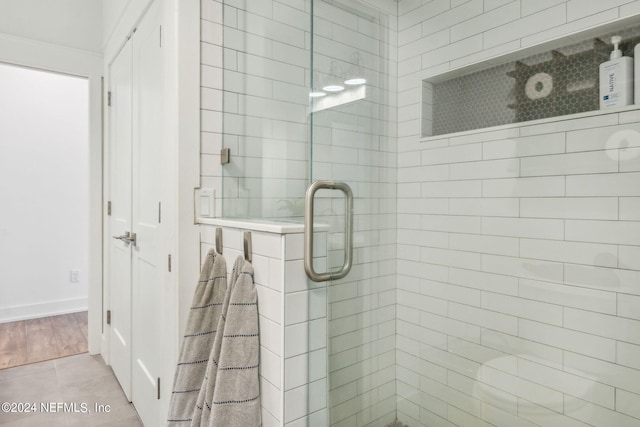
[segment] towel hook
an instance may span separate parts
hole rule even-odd
[[[247,231],[245,231],[243,241],[244,245],[244,259],[249,262],[252,262],[252,245],[251,232]]]
[[[218,227],[216,228],[215,237],[215,248],[217,253],[221,255],[223,251],[222,228]]]

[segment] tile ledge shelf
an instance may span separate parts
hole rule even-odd
[[[287,234],[304,233],[304,223],[270,220],[251,219],[235,218],[202,218],[200,217],[196,219],[196,224],[234,228],[253,231],[257,231],[278,234]],[[314,224],[314,231],[329,231],[329,226],[324,224]]]
[[[596,110],[535,120],[511,123],[509,124],[494,126],[444,134],[420,137],[418,142],[422,143],[456,137],[461,137],[470,135],[474,135],[518,128],[522,128],[557,122],[576,120],[585,118],[636,111],[640,111],[640,104],[635,104],[629,106],[604,110]],[[541,132],[544,133],[553,133],[559,131]],[[639,118],[640,121],[640,113]]]

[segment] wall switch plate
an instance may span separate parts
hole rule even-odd
[[[80,270],[79,270],[74,269],[70,270],[70,281],[73,282],[79,282],[80,280],[79,281]]]
[[[202,188],[196,191],[196,217],[215,217],[215,190],[212,188]]]

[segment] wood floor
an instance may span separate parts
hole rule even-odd
[[[88,351],[88,341],[87,312],[81,312],[49,317],[5,323],[0,323],[0,369],[2,369],[78,354]]]

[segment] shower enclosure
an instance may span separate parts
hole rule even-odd
[[[313,0],[287,5],[282,2],[224,2],[223,148],[230,148],[232,162],[223,166],[222,189],[223,194],[222,213],[224,217],[303,222],[306,190],[313,182],[327,180],[343,184],[353,196],[352,239],[345,238],[348,205],[342,190],[321,188],[314,193],[315,252],[312,267],[319,273],[331,272],[331,280],[319,282],[307,281],[310,293],[309,310],[326,324],[321,330],[323,342],[309,348],[309,377],[313,390],[309,395],[310,425],[387,425],[396,417],[395,366],[395,287],[396,173],[395,2]],[[350,251],[352,255],[349,274],[336,281],[335,276]],[[352,249],[345,252],[345,241]],[[375,6],[386,3],[385,10]],[[317,400],[318,392],[326,397]]]
[[[395,38],[393,34],[395,26],[395,4],[386,2],[391,11],[386,11],[372,6],[383,2],[323,1],[313,0],[312,15],[310,105],[311,181],[322,180],[342,181],[351,187],[354,199],[353,216],[353,267],[346,277],[326,282],[327,302],[327,317],[328,425],[342,426],[387,425],[395,420],[396,413],[396,393],[395,378],[396,282],[395,273],[396,187],[395,183],[396,151]],[[343,196],[340,192],[320,190],[316,193],[315,222],[329,225],[328,240],[328,270],[340,269],[345,261],[344,234],[349,225]]]
[[[222,217],[292,223],[305,221],[305,195],[314,182],[329,181],[328,188],[313,188],[313,218],[306,218],[315,231],[314,247],[296,247],[314,273],[329,273],[321,281],[307,280],[304,313],[309,315],[304,379],[309,388],[299,416],[286,398],[282,425],[291,426],[563,426],[640,426],[640,322],[638,196],[640,131],[637,110],[598,112],[435,137],[420,135],[429,125],[428,85],[424,77],[466,61],[464,54],[445,50],[449,39],[432,28],[447,29],[460,10],[450,7],[434,18],[422,10],[437,2],[377,0],[228,0],[220,2],[223,19],[222,77],[203,68],[203,80],[222,80],[224,99],[220,106],[222,127],[205,128],[204,132],[220,132],[223,141],[203,139],[204,159],[215,156],[219,144],[231,151],[231,162],[221,167]],[[469,13],[479,2],[454,2]],[[204,171],[204,184],[215,181],[215,172]],[[344,277],[335,278],[346,262],[352,266]],[[457,35],[472,31],[462,23],[456,27]],[[345,199],[352,194],[353,210]]]

